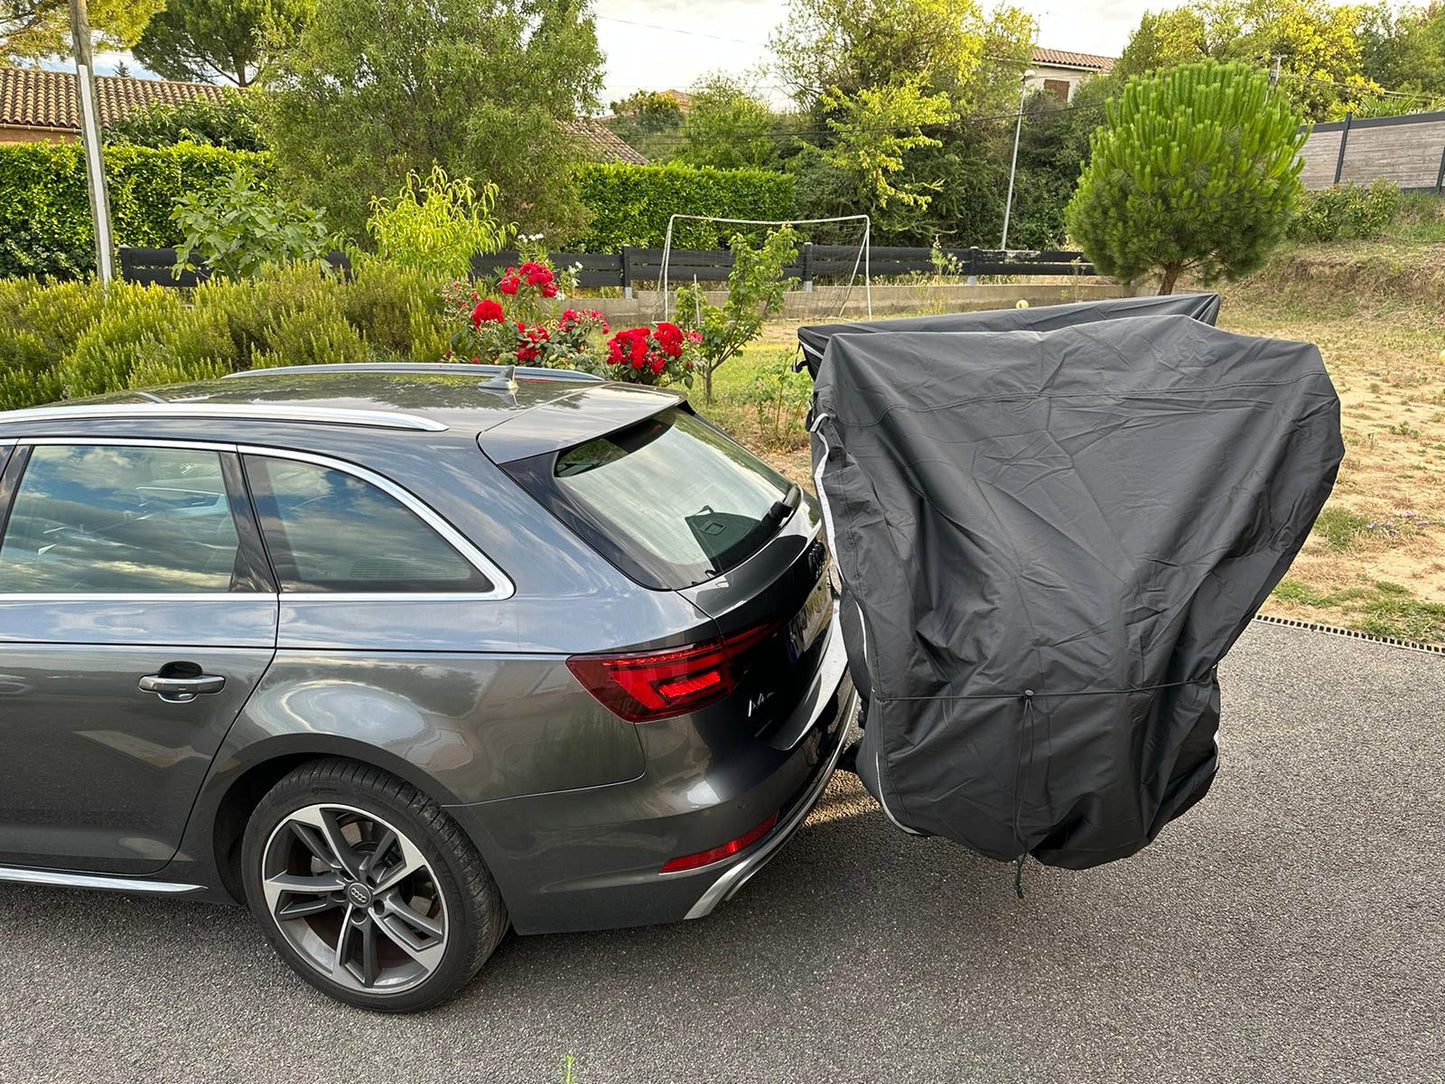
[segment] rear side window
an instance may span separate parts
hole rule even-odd
[[[490,592],[493,584],[434,529],[393,496],[365,480],[346,472],[313,463],[248,455],[243,461],[267,547],[283,591],[381,593]]]
[[[76,594],[228,592],[232,588],[240,544],[217,451],[90,445],[43,445],[33,448],[13,502],[0,549],[0,593],[72,593]]]
[[[789,483],[755,456],[690,413],[673,408],[628,429],[580,444],[557,454],[551,470],[551,486],[560,501],[585,517],[617,552],[664,586],[677,588],[695,585],[746,560],[776,533],[778,523],[767,514],[789,491]]]

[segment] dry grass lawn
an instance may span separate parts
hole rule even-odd
[[[1264,609],[1268,612],[1418,641],[1445,642],[1445,245],[1359,245],[1308,250],[1279,258],[1257,278],[1225,288],[1220,324],[1229,331],[1317,342],[1341,397],[1346,455],[1335,490],[1301,555]],[[809,477],[807,436],[801,423],[809,388],[807,377],[788,375],[796,324],[774,323],[760,340],[718,373],[717,400],[709,412],[788,475],[802,482]]]

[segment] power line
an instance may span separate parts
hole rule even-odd
[[[767,48],[767,42],[715,34],[706,32],[603,15],[594,15],[597,20],[682,35],[707,38],[714,40],[725,41],[762,48]]]
[[[1021,117],[1054,118],[1066,113],[1089,113],[1102,112],[1106,106],[1098,104],[1083,106],[1062,106],[1052,109],[1028,109],[1006,113],[962,115],[949,122],[917,126],[921,132],[944,132],[958,125],[978,125],[1014,121]],[[761,134],[748,138],[773,140],[837,135],[836,129],[829,127],[813,127]],[[691,142],[682,132],[664,132],[638,138],[650,147],[684,146]],[[879,126],[852,129],[867,134],[894,134],[913,129],[894,126]]]

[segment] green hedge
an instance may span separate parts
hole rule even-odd
[[[0,277],[32,275],[74,279],[94,269],[93,237],[81,149],[75,142],[60,144],[35,143],[0,146]],[[180,240],[168,216],[181,193],[209,187],[242,164],[250,165],[263,179],[271,173],[270,155],[185,143],[156,149],[116,143],[103,148],[116,241],[122,245],[169,246]]]
[[[119,282],[103,292],[93,280],[46,284],[31,278],[0,280],[0,411],[118,390],[203,379],[253,367],[349,361],[428,360],[442,357],[451,336],[437,283],[422,274],[363,259],[348,281],[322,275],[316,266],[277,267],[256,280],[238,282],[213,281],[189,291]]]
[[[758,169],[720,170],[708,167],[700,168],[674,163],[657,167],[611,163],[582,165],[576,174],[581,198],[594,218],[579,245],[584,251],[615,252],[624,244],[646,247],[662,246],[669,218],[674,213],[704,214],[727,217],[772,220],[785,219],[795,215],[793,178],[790,174]],[[710,223],[678,222],[673,244],[685,248],[722,249],[738,227]]]

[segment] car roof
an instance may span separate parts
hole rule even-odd
[[[450,430],[475,436],[541,407],[612,416],[644,416],[677,402],[680,396],[654,388],[608,382],[576,371],[456,364],[357,364],[302,366],[241,372],[215,380],[122,392],[26,410],[0,412],[0,435],[33,430],[36,424],[97,419],[198,419],[229,423],[261,422],[432,431]]]

